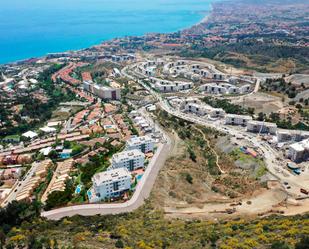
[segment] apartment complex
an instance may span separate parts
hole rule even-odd
[[[139,150],[144,153],[152,152],[154,149],[154,145],[155,141],[149,136],[144,136],[140,137],[133,137],[128,140],[126,145],[126,149],[127,151],[134,150]]]
[[[53,163],[50,159],[35,163],[37,162],[33,163],[31,170],[33,169],[33,174],[31,177],[27,178],[25,182],[23,182],[22,189],[18,191],[16,196],[16,200],[19,201],[31,198],[36,188],[43,182],[44,182],[46,176],[49,168],[51,167]]]
[[[41,199],[41,200],[43,203],[47,201],[48,195],[55,191],[64,191],[66,186],[65,184],[66,180],[70,178],[70,175],[69,175],[73,167],[74,163],[74,159],[69,159],[62,162],[58,162],[57,165],[57,167],[52,178],[52,179],[49,184]]]
[[[127,168],[118,168],[120,169],[115,169],[95,174],[92,179],[94,196],[90,199],[90,202],[95,202],[109,198],[118,197],[122,195],[122,194],[130,189],[131,185],[131,175]]]
[[[135,150],[124,151],[113,155],[111,162],[111,164],[110,169],[125,168],[129,170],[129,171],[133,171],[137,169],[142,168],[144,167],[145,157],[144,153],[137,149],[133,149]]]

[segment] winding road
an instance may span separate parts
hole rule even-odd
[[[154,156],[145,171],[143,176],[136,189],[132,197],[129,201],[123,203],[105,204],[85,204],[70,206],[59,208],[41,213],[41,216],[45,217],[51,220],[58,220],[64,217],[78,215],[86,216],[99,215],[116,214],[128,212],[131,212],[140,207],[149,196],[158,174],[161,168],[162,168],[172,149],[172,142],[169,136],[161,129],[164,139],[165,143],[160,143]]]

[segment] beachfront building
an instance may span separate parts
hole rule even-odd
[[[129,170],[129,171],[133,171],[144,167],[145,159],[145,155],[141,151],[137,149],[133,149],[133,150],[124,151],[113,155],[111,162],[111,165],[109,169],[125,168]]]
[[[288,158],[295,162],[299,162],[304,161],[309,159],[309,139],[307,139],[300,142],[295,143],[290,145],[289,148],[288,154]]]
[[[250,116],[244,115],[228,114],[225,117],[225,124],[230,125],[237,125],[246,126],[248,122],[252,120],[252,117]]]
[[[129,171],[125,168],[118,168],[120,169],[115,169],[95,174],[92,179],[93,185],[92,198],[90,198],[90,202],[95,202],[106,199],[116,198],[122,195],[131,188],[131,179],[132,177]]]
[[[154,148],[155,141],[149,136],[143,136],[141,137],[133,137],[128,140],[126,146],[126,150],[139,150],[144,153],[153,152]]]
[[[256,121],[250,120],[252,121],[248,121],[247,126],[247,130],[248,132],[259,133],[263,133],[276,134],[277,129],[277,125],[275,123],[271,123],[262,121]]]

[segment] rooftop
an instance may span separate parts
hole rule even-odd
[[[135,150],[125,151],[121,152],[113,155],[112,160],[117,163],[119,162],[128,160],[136,158],[142,157],[146,156],[140,150],[134,149]]]
[[[104,182],[111,181],[115,181],[119,179],[124,178],[130,177],[131,179],[131,175],[129,171],[125,168],[118,168],[120,169],[115,169],[106,171],[101,173],[98,173],[93,176],[93,182],[97,185],[99,185]]]

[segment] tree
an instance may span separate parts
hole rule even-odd
[[[272,249],[290,249],[290,247],[283,241],[276,241],[272,243],[271,248]]]
[[[118,248],[124,248],[124,244],[122,240],[120,239],[118,239],[115,244],[115,247]]]
[[[57,159],[59,155],[58,154],[55,150],[53,150],[49,152],[48,157],[52,159]]]
[[[186,181],[191,184],[193,183],[193,178],[188,172],[186,175]]]
[[[308,249],[309,247],[309,236],[303,236],[299,242],[297,244],[296,242],[295,249]]]

